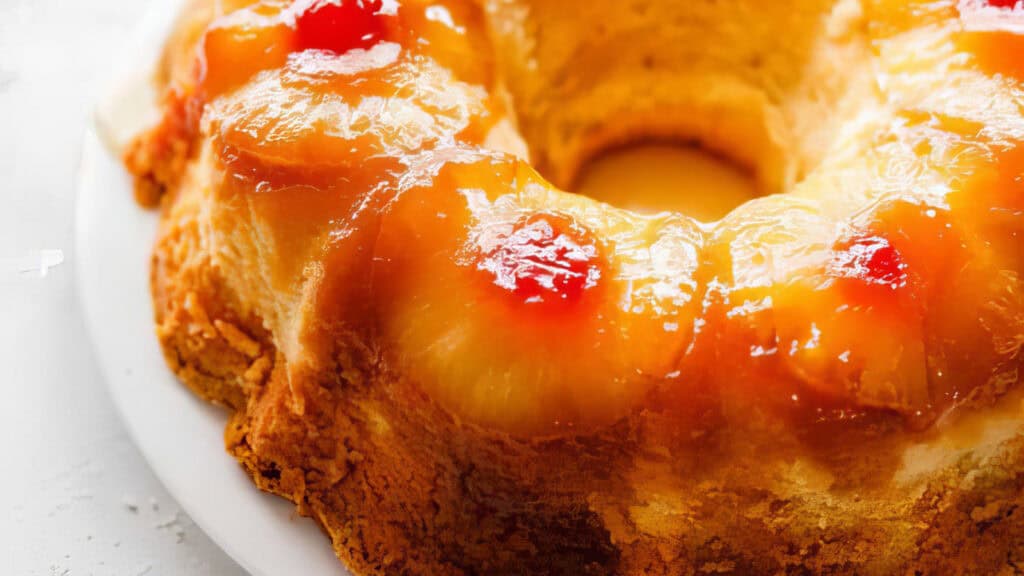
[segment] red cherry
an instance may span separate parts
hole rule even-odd
[[[520,219],[508,234],[492,249],[483,255],[478,268],[493,276],[493,284],[513,294],[517,300],[527,304],[571,304],[580,301],[585,291],[596,287],[601,276],[599,251],[596,243],[589,231],[568,218],[553,214],[538,214]]]
[[[297,34],[297,46],[299,50],[316,49],[344,53],[352,49],[370,47],[384,36],[384,25],[380,13],[383,4],[383,0],[307,0],[298,4],[305,5],[298,14],[296,22]]]
[[[999,8],[1014,8],[1019,0],[985,0],[985,3],[989,6]]]
[[[870,285],[887,287],[895,290],[906,286],[908,280],[907,267],[899,251],[884,237],[875,235],[861,234],[846,240],[837,245],[830,267],[830,273],[833,277],[852,279]]]

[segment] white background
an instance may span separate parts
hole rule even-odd
[[[112,405],[89,348],[74,288],[73,204],[81,140],[96,95],[109,74],[109,65],[149,5],[145,0],[0,0],[0,574],[6,576],[239,575],[243,572],[198,529],[161,487],[127,436]],[[65,261],[43,277],[37,270],[42,250],[62,250]]]

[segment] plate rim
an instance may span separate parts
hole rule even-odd
[[[149,288],[149,259],[157,229],[158,211],[144,211],[133,199],[127,175],[116,156],[102,143],[94,112],[82,135],[72,212],[72,276],[78,312],[83,321],[88,343],[105,387],[125,428],[150,469],[183,511],[243,570],[256,576],[269,576],[282,573],[266,560],[267,548],[246,543],[248,537],[268,541],[268,536],[283,535],[285,544],[298,542],[302,550],[288,549],[289,555],[278,554],[276,564],[282,564],[287,557],[293,567],[300,558],[306,574],[350,575],[313,519],[298,516],[294,504],[278,496],[261,492],[223,447],[223,433],[229,412],[200,400],[173,375],[158,347]],[[206,460],[210,460],[209,445],[215,439],[217,473],[233,467],[235,480],[223,481],[231,488],[227,496],[234,499],[232,506],[252,507],[252,512],[264,519],[274,517],[272,525],[261,526],[238,537],[240,527],[250,526],[247,517],[226,517],[203,505],[182,477],[190,473],[169,470],[175,464],[166,460],[157,447],[162,443],[140,419],[144,417],[126,391],[149,371],[159,380],[145,384],[159,387],[171,381],[168,393],[179,404],[187,404],[191,412],[181,415],[184,423],[202,421],[206,427],[215,426],[217,433],[213,438],[197,437],[190,441],[199,446]],[[147,303],[142,320],[148,327],[148,342],[129,343],[128,348],[140,348],[154,353],[126,360],[143,363],[143,373],[137,376],[117,362],[120,350],[111,350],[108,341],[113,329],[105,324],[131,322],[105,316],[103,291],[116,292],[122,281],[101,286],[97,277],[101,264],[114,264],[118,271],[143,272],[144,278],[128,278],[128,286],[145,285],[141,298]],[[101,78],[101,86],[109,90],[92,99],[94,110],[115,92],[108,87],[119,85],[135,71],[150,69],[185,0],[154,0],[119,58],[109,67],[110,78]],[[145,238],[129,237],[146,256],[142,271],[136,261],[119,268],[103,254],[96,228],[103,223],[96,215],[103,188],[111,188],[105,193],[121,195],[125,209],[137,213],[134,221],[119,225],[127,230],[144,231]],[[113,185],[114,171],[115,164],[121,173],[122,184]],[[125,309],[132,314],[129,296]],[[179,430],[165,432],[174,436]],[[116,224],[105,231],[119,228]]]

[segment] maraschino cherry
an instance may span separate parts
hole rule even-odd
[[[543,213],[526,217],[517,222],[503,242],[484,255],[478,267],[493,276],[493,283],[511,293],[517,301],[528,304],[555,306],[571,305],[581,300],[584,293],[597,285],[601,275],[600,254],[595,240],[589,231],[565,216]]]
[[[296,29],[297,33],[296,46],[298,50],[312,49],[343,53],[353,49],[370,47],[384,36],[385,28],[381,13],[383,4],[382,0],[310,0],[297,3]]]

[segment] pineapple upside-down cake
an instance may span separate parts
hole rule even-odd
[[[357,574],[1011,573],[1024,568],[1024,396],[1019,389],[1024,316],[1024,7],[1020,2],[971,0],[639,0],[193,0],[186,8],[158,68],[163,117],[125,151],[140,202],[162,210],[151,272],[157,331],[170,366],[191,390],[231,411],[225,444],[261,489],[286,497],[323,527],[340,558]],[[634,213],[570,192],[587,162],[610,147],[650,140],[694,143],[749,170],[760,194],[713,223],[672,212]]]

